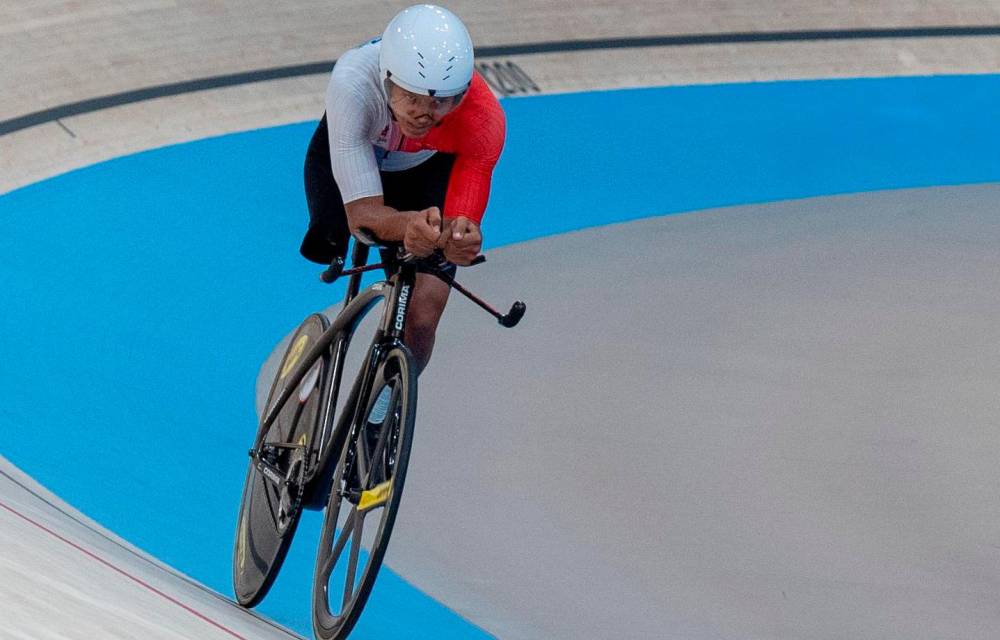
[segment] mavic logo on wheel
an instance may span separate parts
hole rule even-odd
[[[309,335],[301,335],[295,342],[290,349],[285,363],[280,374],[279,379],[286,377],[301,357],[309,340]]]
[[[402,331],[410,292],[410,285],[403,285],[399,298],[395,319],[395,327],[397,331]]]
[[[239,567],[241,571],[245,568],[246,560],[246,538],[247,534],[246,527],[246,518],[240,518],[239,527],[237,538],[237,555],[239,559]]]

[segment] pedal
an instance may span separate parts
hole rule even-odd
[[[379,484],[371,489],[361,492],[360,498],[357,504],[358,511],[366,511],[384,505],[388,500],[391,493],[392,481],[390,480]]]

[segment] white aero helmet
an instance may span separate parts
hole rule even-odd
[[[473,73],[473,46],[467,29],[458,17],[446,9],[435,5],[423,4],[404,9],[391,20],[382,36],[379,62],[382,81],[388,80],[413,93],[437,97],[448,97],[460,94],[469,87]]]

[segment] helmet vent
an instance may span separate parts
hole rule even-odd
[[[418,72],[418,73],[422,78],[426,79],[426,75],[422,72]]]
[[[443,77],[442,80],[442,81],[444,80],[448,80],[446,79],[450,78],[450,74],[448,75]]]
[[[422,59],[424,59],[424,56],[418,51],[417,50],[417,55]]]
[[[423,69],[424,68],[426,68],[424,64],[423,63],[418,61],[418,65]]]

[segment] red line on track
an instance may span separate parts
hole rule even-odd
[[[151,585],[141,579],[134,576],[81,546],[57,533],[44,525],[22,514],[0,500],[0,506],[16,516],[42,530],[93,559],[188,612],[231,636],[240,640],[247,640],[246,638],[201,613]]]

